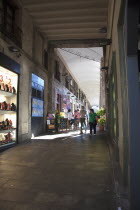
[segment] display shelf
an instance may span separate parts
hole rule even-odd
[[[0,146],[0,151],[1,149],[1,148],[8,147],[12,146],[13,145],[17,143],[14,141],[9,143],[8,143],[1,145]]]
[[[0,90],[0,95],[2,95],[6,97],[10,97],[15,96],[18,94],[13,94],[13,93]]]
[[[3,114],[13,114],[17,112],[15,111],[10,111],[4,110],[0,110],[0,115]]]
[[[6,133],[11,132],[16,130],[16,128],[12,128],[14,129],[4,130],[0,130],[0,133]]]

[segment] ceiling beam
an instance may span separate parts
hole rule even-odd
[[[87,33],[98,34],[100,35],[99,28],[73,28],[69,29],[55,29],[45,30],[41,30],[39,31],[44,32],[48,35],[52,35],[56,34],[57,35],[62,34],[60,35],[65,34],[74,34],[79,33],[77,34],[81,33],[80,34],[86,33],[85,34]]]
[[[76,16],[68,17],[62,18],[64,17],[59,17],[55,18],[57,17],[47,18],[44,17],[40,18],[35,18],[34,16],[34,21],[35,19],[36,23],[40,25],[41,24],[50,24],[65,23],[70,23],[81,22],[79,23],[83,22],[81,23],[88,22],[101,22],[99,21],[107,22],[107,17],[106,15],[99,17],[101,16],[86,15],[88,16]]]
[[[37,10],[41,10],[39,9],[44,10],[61,10],[69,8],[73,9],[74,7],[77,8],[81,8],[79,9],[92,7],[95,8],[107,8],[107,6],[106,2],[96,2],[89,0],[81,0],[80,3],[76,1],[67,1],[63,2],[59,1],[54,3],[55,2],[48,2],[50,3],[46,2],[41,4],[39,0],[38,3],[30,4],[25,4],[24,8],[26,8],[30,10],[30,9],[35,11]]]
[[[60,3],[61,4],[65,4],[65,3],[70,1],[65,0],[58,0],[60,1],[56,0],[46,0],[48,1],[44,0],[39,0],[41,1],[35,0],[21,0],[23,4],[28,5],[36,5],[41,4],[39,5],[43,4],[47,4],[45,3],[50,4],[51,3],[56,4]],[[106,5],[108,4],[108,0],[103,0],[105,1],[101,0],[86,0],[89,1],[97,3],[100,2],[101,5],[103,2],[107,4]],[[76,0],[76,2],[80,3],[83,1],[81,0]],[[75,3],[75,0],[71,0],[71,2]]]
[[[70,39],[68,40],[52,40],[48,41],[49,47],[58,48],[82,48],[97,47],[101,47],[112,44],[110,39],[79,39],[81,40],[74,39]]]
[[[76,23],[66,23],[60,24],[62,23],[58,24],[59,23],[55,24],[50,24],[52,25],[44,24],[40,24],[39,28],[42,30],[49,30],[54,29],[52,30],[56,29],[54,30],[59,29],[68,29],[73,28],[73,29],[77,28],[75,29],[82,28],[100,28],[108,25],[106,24],[108,23],[100,22],[88,22],[82,23],[84,22],[78,22],[80,23],[74,22]]]
[[[100,36],[100,34],[86,33],[81,34],[77,33],[78,34],[65,34],[61,35],[63,34],[59,35],[48,35],[46,34],[45,33],[44,38],[45,36],[46,35],[46,38],[49,40],[62,40],[77,39],[77,40],[84,39],[93,39],[102,38],[106,38],[106,35],[105,34],[101,34]]]
[[[52,17],[63,17],[65,20],[65,17],[81,15],[82,16],[90,15],[101,16],[107,15],[107,9],[95,9],[91,8],[87,9],[88,8],[83,9],[73,8],[75,9],[70,10],[72,9],[63,10],[45,11],[47,10],[43,11],[40,11],[36,12],[30,11],[30,13],[32,16],[41,17],[47,17],[45,18]]]

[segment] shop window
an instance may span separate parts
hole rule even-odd
[[[7,0],[1,0],[0,3],[0,29],[1,33],[10,39],[16,44],[20,47],[22,46],[22,33],[21,29],[17,26],[16,21],[20,19],[21,15],[17,6],[17,5],[14,4],[13,1]]]
[[[34,88],[32,88],[32,97],[36,97],[36,89]]]
[[[60,83],[60,75],[59,66],[59,62],[57,61],[55,61],[55,70],[54,75],[55,79],[57,79]]]
[[[0,150],[9,145],[9,146],[16,143],[17,141],[17,130],[18,102],[18,74],[0,66]]]
[[[67,78],[66,78],[65,82],[65,86],[68,90],[69,88],[69,83]]]
[[[32,74],[32,117],[43,117],[44,111],[44,80],[37,76],[38,75]]]
[[[60,103],[60,96],[61,95],[57,94],[57,103]]]

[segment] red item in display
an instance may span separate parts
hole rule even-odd
[[[13,121],[9,120],[9,125],[12,126],[12,122]]]
[[[8,142],[10,139],[11,141],[11,136],[10,131],[7,135]]]
[[[9,92],[13,93],[12,92],[12,88],[13,87],[9,86]]]
[[[4,110],[5,110],[5,103],[3,101],[1,104],[1,109]]]
[[[7,111],[10,111],[11,109],[11,104],[9,102],[7,105]]]

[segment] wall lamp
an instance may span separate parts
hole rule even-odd
[[[63,72],[62,75],[63,76],[67,77],[68,75],[68,73],[67,72]]]
[[[107,33],[107,27],[103,27],[99,29],[99,32],[102,33]]]
[[[105,66],[101,68],[102,71],[106,70],[107,72],[108,68],[109,67],[105,67]]]
[[[14,46],[9,46],[8,49],[12,52],[20,52],[19,49]]]
[[[105,39],[100,42],[99,43],[100,47],[101,46],[111,45],[112,41],[111,39]]]

